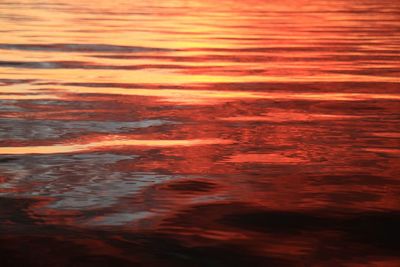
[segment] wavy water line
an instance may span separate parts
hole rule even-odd
[[[225,102],[237,100],[255,99],[284,100],[328,101],[355,101],[378,100],[400,100],[400,94],[363,93],[320,93],[316,92],[308,93],[282,92],[272,92],[268,93],[259,91],[239,91],[217,90],[199,90],[177,89],[126,89],[111,87],[98,87],[94,88],[84,87],[72,87],[64,86],[60,89],[42,88],[33,89],[33,87],[17,87],[17,89],[6,89],[9,93],[1,94],[0,99],[13,99],[17,100],[30,99],[63,99],[68,100],[68,94],[72,95],[79,94],[108,95],[135,96],[155,97],[168,102],[187,104],[214,104],[220,102]],[[92,100],[83,98],[79,101],[90,101]],[[19,90],[17,94],[10,93],[16,90]],[[54,94],[49,94],[51,92]]]
[[[28,146],[6,147],[0,147],[0,155],[15,155],[38,154],[54,154],[75,153],[79,153],[91,151],[108,150],[116,150],[129,147],[177,147],[181,146],[188,147],[192,146],[224,144],[231,144],[233,141],[221,139],[201,139],[179,140],[150,140],[128,139],[121,139],[118,137],[110,138],[100,141],[94,141],[83,144],[58,144],[38,146]]]

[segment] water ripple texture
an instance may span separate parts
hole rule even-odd
[[[396,0],[271,0],[232,0],[218,1],[202,0],[130,1],[23,0],[0,2],[0,260],[3,266],[214,266],[218,267],[233,266],[400,266],[398,226],[400,222],[400,3]]]

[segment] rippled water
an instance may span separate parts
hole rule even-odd
[[[106,1],[25,0],[0,2],[0,260],[7,266],[399,266],[400,182],[400,3],[395,0],[308,1],[304,0],[260,1],[256,0],[228,1],[189,0],[163,1]]]

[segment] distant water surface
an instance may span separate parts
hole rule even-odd
[[[217,1],[199,0],[135,1],[122,0],[106,1],[25,0],[0,2],[0,260],[3,266],[315,266],[399,266],[400,184],[400,4],[397,0],[347,0]]]

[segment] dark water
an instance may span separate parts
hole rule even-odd
[[[154,1],[104,1],[27,0],[0,2],[0,266],[336,266],[399,266],[400,186],[400,2],[396,0],[352,0],[210,1],[206,0]]]

